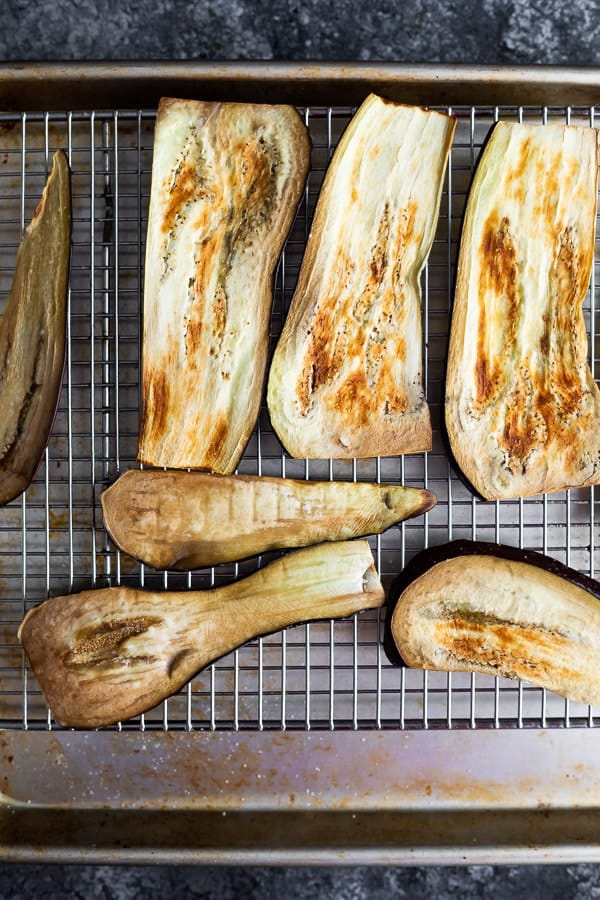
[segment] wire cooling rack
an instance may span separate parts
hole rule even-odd
[[[16,639],[17,626],[25,612],[48,597],[88,587],[122,583],[178,589],[211,586],[241,577],[265,562],[266,557],[187,574],[156,572],[117,552],[104,531],[99,496],[120,472],[135,466],[140,398],[140,347],[144,249],[152,157],[154,111],[102,110],[83,113],[0,115],[0,310],[4,309],[18,243],[39,199],[54,148],[65,148],[72,169],[73,237],[66,367],[58,414],[42,464],[27,494],[0,510],[0,727],[57,729]],[[597,724],[593,709],[530,686],[490,676],[416,671],[390,666],[381,647],[385,612],[378,610],[342,621],[307,624],[251,642],[203,671],[180,693],[147,714],[115,727],[130,729],[394,729],[541,727]],[[238,471],[310,479],[386,481],[434,490],[439,504],[423,517],[402,523],[370,541],[385,588],[418,550],[456,538],[491,540],[542,551],[592,576],[600,568],[599,489],[573,490],[515,501],[479,502],[457,477],[447,458],[441,432],[444,371],[460,226],[470,180],[483,142],[496,119],[596,124],[595,108],[460,107],[447,110],[458,118],[434,245],[422,279],[425,383],[434,431],[431,453],[357,461],[295,460],[286,455],[273,432],[264,407]],[[322,178],[335,146],[353,111],[345,108],[301,109],[313,141],[311,175],[275,276],[271,337],[273,348],[291,299]],[[599,326],[595,267],[585,305],[592,370],[598,375]]]

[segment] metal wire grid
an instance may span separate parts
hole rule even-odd
[[[103,529],[99,494],[121,472],[136,465],[139,398],[140,323],[146,219],[151,168],[154,112],[148,111],[99,111],[86,113],[8,115],[0,116],[0,310],[10,286],[17,244],[39,198],[54,147],[66,149],[72,171],[74,221],[66,369],[58,414],[42,464],[27,494],[0,510],[0,726],[10,728],[57,728],[18,645],[15,632],[25,611],[50,595],[118,582],[176,589],[211,586],[238,578],[268,561],[266,557],[189,574],[156,572],[134,562],[113,547]],[[381,647],[385,612],[370,612],[339,622],[312,623],[254,641],[201,672],[180,694],[118,729],[453,728],[595,725],[595,711],[539,689],[489,676],[415,671],[391,667]],[[543,551],[593,576],[599,567],[598,492],[592,488],[515,501],[480,503],[463,485],[448,462],[441,435],[443,383],[452,292],[461,220],[470,179],[483,141],[496,119],[595,123],[595,109],[497,108],[451,108],[458,120],[434,246],[423,277],[425,383],[434,427],[433,450],[427,454],[359,461],[293,460],[282,450],[263,409],[239,470],[248,473],[307,478],[387,481],[429,488],[438,495],[438,505],[423,517],[406,522],[371,541],[385,587],[419,549],[459,537],[493,540]],[[302,111],[313,141],[312,166],[305,193],[275,276],[271,338],[274,346],[290,302],[323,174],[353,110],[313,108]],[[594,373],[599,351],[595,271],[585,309]]]

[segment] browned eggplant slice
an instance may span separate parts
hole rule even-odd
[[[600,644],[600,583],[542,554],[488,543],[461,541],[428,550],[417,556],[396,581],[390,599],[392,608],[386,645],[389,656],[391,639],[403,660],[411,667],[448,671],[471,671],[523,680],[583,703],[600,703],[600,678],[597,661]]]
[[[325,177],[291,306],[272,361],[266,398],[273,427],[288,452],[295,457],[345,458],[412,453],[431,449],[432,434],[429,409],[424,393],[423,376],[420,275],[431,249],[437,223],[445,171],[456,120],[439,112],[398,104],[372,94],[365,99],[343,135]]]
[[[145,464],[179,469],[196,468],[227,474],[235,469],[258,417],[267,360],[273,274],[305,184],[310,158],[308,130],[294,107],[283,105],[207,102],[166,98],[160,101],[156,123],[145,264],[142,404],[138,457]]]
[[[462,235],[450,337],[445,406],[446,426],[454,459],[475,489],[486,499],[507,499],[599,483],[600,479],[600,393],[588,364],[587,338],[582,305],[588,287],[594,252],[598,174],[598,142],[596,129],[572,125],[541,126],[504,122],[497,123],[479,163],[469,196]]]
[[[336,541],[382,532],[395,523],[423,513],[435,505],[436,497],[429,491],[395,485],[345,482],[315,482],[259,476],[218,476],[200,472],[132,470],[123,474],[101,497],[106,527],[112,539],[122,551],[156,568],[193,569],[241,559],[271,550],[304,546],[324,541]]]
[[[53,158],[52,167],[40,201],[17,252],[15,272],[6,308],[0,324],[0,491],[0,506],[21,495],[31,482],[47,444],[59,398],[65,355],[67,296],[71,233],[71,202],[69,165],[63,151],[57,151]]]
[[[383,606],[384,594],[367,540],[324,544],[284,556],[241,581],[207,591],[155,592],[123,587],[91,590],[52,599],[29,611],[19,628],[19,637],[54,716],[66,726],[99,727],[143,713],[182,687],[200,669],[252,638],[305,621],[347,616],[358,611]]]

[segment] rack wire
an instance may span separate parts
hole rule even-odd
[[[42,464],[26,494],[0,510],[0,727],[24,729],[57,728],[17,641],[17,627],[26,611],[50,596],[94,586],[122,583],[177,589],[214,586],[243,576],[266,562],[264,557],[192,573],[156,572],[130,559],[112,545],[103,526],[99,495],[120,473],[135,466],[140,400],[140,362],[144,248],[152,156],[154,110],[100,110],[74,113],[2,114],[0,120],[0,312],[5,306],[20,237],[38,202],[54,148],[65,148],[72,169],[73,229],[66,367],[58,413]],[[526,684],[480,675],[415,671],[391,666],[382,648],[384,610],[341,621],[308,624],[254,641],[200,672],[182,692],[149,713],[114,727],[129,729],[420,729],[595,726],[597,712]],[[311,479],[386,481],[431,489],[439,496],[436,508],[371,540],[377,566],[386,589],[408,560],[422,548],[457,538],[491,540],[542,551],[592,576],[600,569],[599,489],[572,490],[514,501],[481,502],[463,484],[447,459],[441,430],[444,374],[454,277],[462,215],[473,169],[490,128],[497,119],[596,124],[595,108],[460,107],[447,110],[458,119],[434,245],[423,276],[424,352],[425,385],[434,429],[432,452],[401,457],[349,461],[292,459],[284,452],[272,430],[264,407],[239,468],[240,472]],[[322,178],[340,136],[352,115],[352,109],[315,107],[301,110],[313,141],[311,170],[300,207],[275,274],[271,335],[273,349],[291,299]],[[592,371],[597,375],[600,344],[595,264],[585,308]]]

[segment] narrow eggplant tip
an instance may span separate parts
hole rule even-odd
[[[46,206],[50,192],[53,188],[54,182],[66,174],[67,178],[69,173],[69,169],[66,157],[63,151],[59,149],[53,154],[50,171],[41,196],[37,204],[31,221],[27,230],[31,230],[32,226],[41,218]]]
[[[421,490],[422,498],[422,502],[423,504],[420,510],[420,514],[422,514],[429,511],[436,506],[437,502],[437,495],[432,492],[428,490]]]
[[[396,516],[398,521],[421,515],[433,508],[437,502],[437,496],[429,490],[399,486],[387,488],[382,498],[384,504],[390,512]]]

